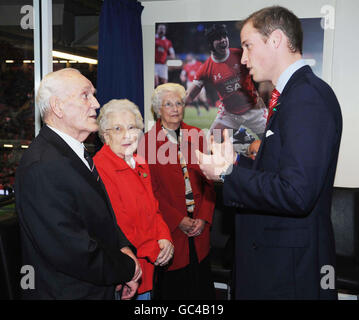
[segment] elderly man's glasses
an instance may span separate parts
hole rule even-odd
[[[132,135],[133,134],[137,134],[139,130],[138,128],[134,126],[130,126],[126,128],[122,126],[118,125],[115,126],[107,129],[105,130],[108,131],[112,131],[117,134],[125,134],[123,133],[127,132]]]
[[[162,106],[169,109],[172,108],[174,108],[176,106],[177,108],[181,108],[184,107],[184,103],[182,101],[178,101],[174,103],[170,102],[165,102]]]

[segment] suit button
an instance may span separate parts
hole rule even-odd
[[[257,244],[254,242],[252,244],[252,248],[255,250],[259,249],[258,248]]]

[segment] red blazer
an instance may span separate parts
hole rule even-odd
[[[147,132],[139,145],[138,154],[146,158],[151,172],[153,190],[155,195],[159,202],[160,210],[165,221],[169,226],[175,248],[174,257],[168,269],[171,270],[182,268],[189,264],[189,251],[188,238],[178,227],[183,217],[187,216],[187,212],[185,200],[185,187],[182,169],[177,159],[177,145],[169,142],[161,127],[160,120],[156,124],[149,132]],[[195,237],[195,248],[200,262],[208,255],[210,247],[210,226],[212,222],[212,218],[215,205],[215,193],[213,183],[207,180],[197,164],[194,150],[198,149],[203,151],[204,135],[198,134],[203,132],[199,129],[188,125],[182,122],[180,128],[188,130],[182,131],[184,140],[183,147],[184,152],[195,202],[195,209],[193,218],[199,218],[207,221],[204,230],[201,235]],[[189,136],[186,132],[190,132]]]
[[[118,224],[128,239],[137,248],[137,255],[143,272],[140,286],[137,293],[142,293],[152,289],[153,279],[154,263],[160,251],[157,240],[161,239],[166,239],[172,241],[168,227],[164,221],[158,207],[158,203],[153,194],[149,169],[147,164],[135,156],[136,166],[134,170],[129,167],[125,161],[112,152],[109,146],[104,145],[100,151],[94,156],[94,162],[108,193]]]

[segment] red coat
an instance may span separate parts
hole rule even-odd
[[[177,145],[169,142],[161,127],[160,120],[156,124],[149,132],[146,133],[139,146],[138,153],[145,157],[149,165],[152,179],[153,190],[155,195],[159,202],[160,210],[166,223],[170,229],[175,249],[174,256],[168,270],[173,270],[182,268],[189,264],[189,249],[188,238],[178,227],[183,217],[187,216],[187,212],[185,200],[185,187],[182,169],[177,159]],[[200,262],[208,255],[210,247],[210,226],[212,222],[212,218],[215,205],[215,193],[213,183],[206,179],[196,162],[194,150],[198,149],[203,151],[203,136],[199,135],[200,129],[190,126],[182,122],[181,127],[183,129],[191,130],[189,136],[183,131],[183,144],[182,149],[189,152],[183,152],[186,159],[187,166],[195,202],[195,209],[193,218],[199,218],[207,221],[204,230],[201,235],[195,237],[195,245],[197,254]],[[166,164],[166,160],[170,160],[171,164]]]
[[[147,164],[140,160],[135,155],[136,165],[134,170],[129,167],[125,161],[112,152],[109,146],[104,145],[100,151],[94,156],[94,162],[108,193],[118,224],[128,239],[137,248],[137,255],[143,272],[141,283],[137,293],[142,293],[152,289],[153,279],[154,263],[160,251],[157,240],[161,239],[167,239],[172,241],[168,227],[164,221],[158,207],[158,203],[153,194],[149,169]],[[147,257],[152,263],[148,262]]]

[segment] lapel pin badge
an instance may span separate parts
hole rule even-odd
[[[274,112],[277,111],[277,107],[281,104],[279,103],[277,103],[273,109]]]

